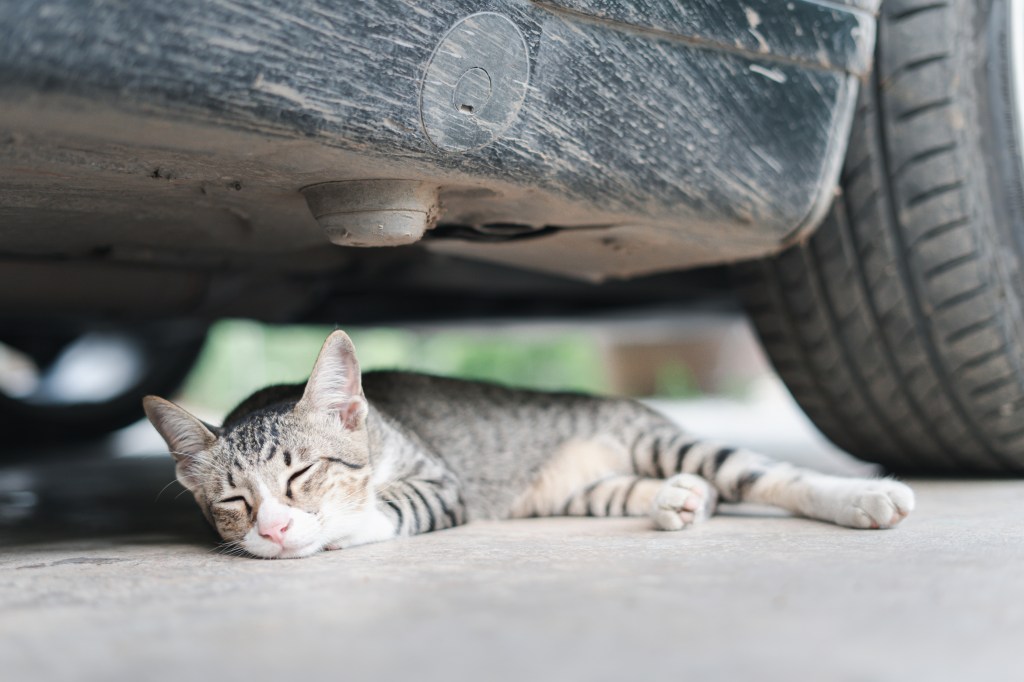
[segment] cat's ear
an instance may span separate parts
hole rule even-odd
[[[352,341],[343,331],[338,330],[330,334],[323,345],[306,386],[298,407],[316,413],[336,415],[344,427],[351,430],[359,428],[364,422],[368,409],[362,388],[360,370]]]
[[[143,406],[147,417],[165,441],[172,456],[176,462],[177,477],[180,483],[191,491],[198,486],[197,474],[199,454],[213,446],[217,438],[213,429],[183,409],[173,403],[155,396],[148,396],[143,399]]]

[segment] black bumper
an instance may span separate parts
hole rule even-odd
[[[428,231],[425,244],[436,250],[591,278],[625,276],[768,254],[814,227],[828,204],[845,148],[858,78],[867,74],[875,35],[871,4],[774,0],[665,2],[574,0],[268,2],[26,0],[0,5],[0,248],[5,253],[88,257],[100,245],[119,258],[159,260],[172,248],[176,258],[201,262],[204,254],[286,254],[330,247],[303,203],[300,188],[322,182],[391,178],[422,180],[440,187],[440,224],[470,229]],[[445,83],[429,85],[439,49],[454,25],[480,11],[500,17],[512,32],[479,36],[482,64],[488,51],[520,41],[490,73],[489,95],[467,80],[468,97],[506,107],[473,134],[473,103],[445,102]],[[463,239],[479,226],[510,223],[558,228],[503,244]],[[473,52],[448,57],[471,70]]]

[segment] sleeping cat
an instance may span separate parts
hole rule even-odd
[[[549,516],[651,516],[657,529],[680,530],[710,517],[719,501],[767,503],[800,515],[855,528],[890,528],[912,511],[915,497],[908,487],[894,480],[839,478],[794,467],[745,450],[721,446],[694,438],[663,416],[634,401],[507,389],[494,385],[397,372],[360,373],[351,339],[339,330],[326,339],[306,385],[271,387],[255,393],[230,413],[221,428],[208,426],[171,402],[152,396],[144,400],[145,411],[176,459],[177,478],[194,496],[202,511],[230,547],[262,558],[289,558],[452,527],[474,519]]]

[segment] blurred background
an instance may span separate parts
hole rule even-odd
[[[355,343],[363,371],[404,370],[492,382],[528,389],[570,391],[641,398],[700,435],[759,449],[780,458],[822,466],[821,452],[832,455],[824,464],[849,472],[854,461],[830,444],[806,418],[768,362],[745,316],[718,312],[652,315],[648,312],[641,317],[620,316],[567,321],[492,321],[472,324],[346,327]],[[274,325],[230,318],[212,325],[188,376],[169,397],[209,423],[219,424],[228,411],[253,392],[268,385],[305,381],[324,339],[335,328],[327,325]],[[95,334],[64,349],[42,369],[14,348],[0,345],[0,389],[30,405],[86,404],[105,400],[109,391],[118,391],[118,376],[129,386],[146,362],[118,335]],[[144,419],[95,442],[85,440],[69,450],[67,442],[52,444],[65,457],[80,458],[86,449],[120,456],[163,453],[164,444]],[[18,445],[11,459],[43,461],[53,456],[39,441]],[[142,411],[134,403],[130,407],[136,415]]]
[[[528,389],[582,392],[640,398],[704,436],[759,449],[780,458],[822,466],[822,451],[829,453],[823,465],[847,472],[861,465],[831,445],[804,416],[768,362],[746,318],[736,314],[696,313],[632,320],[627,317],[566,322],[496,322],[467,325],[345,328],[355,343],[363,371],[395,369],[492,382]],[[213,325],[196,365],[174,399],[205,420],[218,425],[229,410],[254,391],[271,384],[304,382],[324,339],[335,327],[320,325],[270,325],[244,320],[226,320]],[[117,435],[118,450],[125,454],[159,449],[162,444],[147,422],[141,422]]]
[[[504,325],[404,328],[346,328],[356,345],[363,370],[398,369],[495,382],[540,390],[566,390],[605,394],[691,398],[706,393],[726,393],[739,398],[748,395],[766,368],[742,321],[710,317],[676,324],[664,321],[654,329],[621,323],[617,325]],[[227,320],[214,325],[198,361],[180,394],[181,401],[205,413],[224,413],[252,391],[271,384],[304,381],[322,343],[333,326],[275,326],[240,320]]]

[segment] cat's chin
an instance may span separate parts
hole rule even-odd
[[[273,558],[282,559],[296,559],[311,556],[323,550],[323,546],[319,543],[313,543],[304,547],[296,549],[285,548],[279,555]]]
[[[322,544],[318,542],[314,542],[297,548],[285,547],[279,547],[275,550],[269,550],[266,548],[252,549],[242,546],[251,555],[257,558],[266,559],[296,559],[311,556],[325,549]]]

